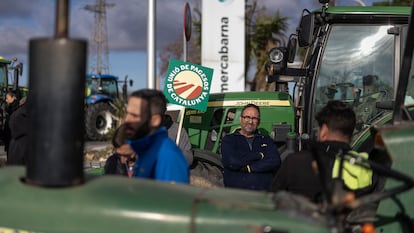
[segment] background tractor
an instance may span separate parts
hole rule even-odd
[[[10,60],[0,57],[0,138],[3,138],[6,116],[7,112],[6,111],[6,104],[5,99],[7,91],[13,91],[16,95],[18,99],[26,96],[28,92],[28,87],[19,87],[19,78],[22,74],[23,70],[23,67],[22,63],[18,62],[16,58]]]
[[[119,116],[123,115],[119,113],[124,106],[127,96],[127,85],[132,86],[132,80],[128,80],[127,75],[124,80],[119,80],[118,76],[103,74],[104,75],[94,74],[86,74],[86,81],[85,106],[85,130],[87,139],[100,141],[108,138],[119,122]],[[5,96],[8,91],[14,91],[19,99],[28,95],[28,87],[19,86],[19,79],[23,71],[23,64],[17,61],[17,59],[10,60],[0,57],[0,134],[2,134],[6,117],[6,107]]]
[[[372,7],[342,6],[328,7],[327,1],[324,0],[321,8],[314,11],[304,10],[296,34],[291,35],[286,47],[277,47],[269,51],[269,61],[266,65],[267,81],[276,83],[275,92],[250,92],[211,94],[206,112],[185,109],[183,125],[189,134],[195,157],[215,157],[214,161],[220,160],[220,139],[227,133],[232,132],[238,127],[241,108],[248,103],[255,103],[263,109],[260,130],[270,135],[278,146],[283,159],[290,153],[301,149],[301,139],[316,139],[317,124],[315,120],[315,114],[330,100],[341,100],[352,105],[357,115],[357,125],[352,141],[353,150],[371,152],[374,143],[371,133],[372,127],[389,123],[392,117],[391,102],[395,98],[402,59],[402,53],[407,33],[410,11],[410,7]],[[297,51],[297,46],[304,55],[301,68],[293,68]]]
[[[86,87],[85,110],[85,127],[86,135],[89,140],[97,140],[99,141],[108,139],[111,133],[118,124],[119,120],[117,112],[122,111],[127,97],[127,77],[121,82],[117,76],[105,74],[88,74],[86,77]],[[119,87],[122,82],[122,91],[119,91]],[[132,80],[130,80],[129,85],[132,86]]]

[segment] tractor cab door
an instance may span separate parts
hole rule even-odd
[[[0,130],[1,132],[4,127],[5,121],[5,111],[6,107],[5,96],[7,92],[7,80],[8,76],[7,69],[7,63],[1,63],[0,61],[0,110]],[[0,135],[0,138],[4,137],[3,136],[2,132]]]

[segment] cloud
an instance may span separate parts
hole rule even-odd
[[[38,37],[52,37],[55,29],[55,0],[38,0],[34,1],[20,0],[0,0],[0,32],[2,36],[0,40],[1,52],[3,56],[11,56],[15,54],[27,53],[29,40]],[[115,4],[115,6],[107,8],[107,30],[109,51],[146,51],[147,43],[147,34],[148,0],[106,0],[108,4]],[[186,0],[156,0],[157,15],[156,19],[157,27],[157,48],[164,48],[169,42],[174,41],[182,35],[183,25],[183,10]],[[95,24],[93,12],[83,9],[87,5],[94,5],[96,0],[72,0],[70,10],[70,26],[69,35],[75,38],[92,39]],[[311,9],[321,5],[315,0],[293,0],[287,1],[261,0],[257,2],[266,7],[270,14],[279,11],[281,16],[288,17],[289,28],[287,34],[293,33],[297,25],[302,9],[307,8]],[[195,7],[195,2],[200,0],[188,1],[191,7]],[[337,2],[347,2],[344,0]]]
[[[0,1],[0,13],[2,18],[23,18],[28,17],[32,14],[33,10],[37,4],[34,3],[36,2],[30,1],[30,2],[22,0],[12,0],[6,1],[8,0],[2,0],[4,1]]]
[[[56,1],[50,0],[38,0],[34,1],[20,0],[2,0],[0,3],[0,18],[2,38],[0,44],[4,56],[15,53],[24,53],[28,48],[28,43],[30,39],[37,37],[49,37],[53,36],[55,24],[55,15]],[[108,4],[115,4],[115,6],[106,8],[107,33],[109,49],[119,51],[145,51],[147,46],[147,33],[148,1],[142,0],[107,0]],[[157,47],[162,48],[182,35],[183,25],[183,10],[186,0],[158,0],[156,5],[157,41]],[[71,2],[70,13],[70,28],[69,33],[70,37],[88,39],[92,39],[95,25],[95,16],[93,12],[84,9],[86,5],[94,5],[96,0],[76,0]],[[278,9],[281,14],[289,13],[289,17],[299,18],[299,14],[291,14],[295,10],[301,12],[297,8],[299,2],[309,1],[307,0],[285,1],[263,0],[259,1],[271,11]],[[191,7],[193,7],[192,1],[189,1]]]
[[[109,48],[112,50],[123,51],[145,51],[147,46],[147,30],[148,8],[147,1],[141,0],[123,0],[113,1],[107,0],[107,3],[114,3],[114,6],[106,8],[106,18],[108,41]],[[157,1],[156,9],[157,37],[157,44],[161,47],[180,36],[182,32],[183,16],[183,9],[185,1],[181,0],[169,1],[168,0]],[[72,16],[74,28],[73,29],[75,35],[92,39],[95,24],[94,13],[83,9],[86,4],[84,1],[76,4],[74,8],[76,9]],[[94,5],[94,2],[90,2],[89,5]]]
[[[54,24],[50,16],[50,8],[54,7],[53,2],[44,0],[43,1],[48,4],[39,4],[35,1],[13,0],[11,1],[0,1],[0,23],[3,27],[0,27],[1,38],[0,39],[0,45],[2,49],[1,55],[6,57],[17,53],[24,53],[27,51],[29,40],[32,38],[50,36],[53,30],[53,26]]]

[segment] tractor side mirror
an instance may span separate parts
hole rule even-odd
[[[16,67],[18,68],[18,72],[19,76],[22,76],[23,72],[23,63],[19,63]]]
[[[288,42],[287,49],[287,62],[292,63],[294,62],[296,53],[297,43],[297,36],[295,35],[291,35]]]
[[[300,21],[299,25],[297,29],[298,41],[299,47],[307,47],[311,45],[313,41],[314,37],[315,20],[315,16],[306,9],[304,9],[302,13],[302,17]]]

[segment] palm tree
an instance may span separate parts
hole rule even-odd
[[[248,69],[252,63],[256,63],[256,70],[253,81],[251,83],[251,90],[262,91],[274,90],[274,84],[267,84],[266,79],[266,73],[263,65],[268,61],[268,51],[272,48],[278,45],[284,45],[284,41],[283,36],[287,27],[287,17],[280,17],[278,10],[273,17],[265,14],[265,8],[261,9],[257,10],[256,14],[251,14],[254,18],[252,25],[246,25],[247,30],[246,49],[246,63]]]

